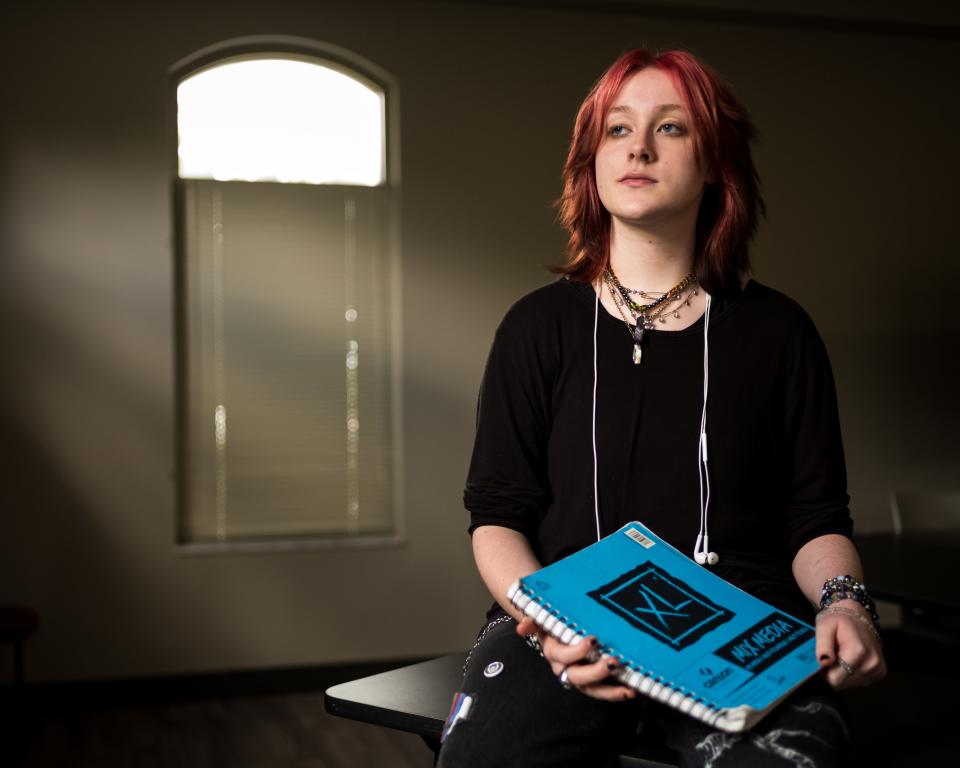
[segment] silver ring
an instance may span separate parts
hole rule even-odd
[[[837,663],[849,677],[855,673],[855,669],[845,660],[838,656],[837,659]]]
[[[564,668],[558,676],[558,680],[563,688],[568,690],[573,687],[568,678],[568,667],[564,667]]]

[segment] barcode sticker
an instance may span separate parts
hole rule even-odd
[[[629,537],[644,547],[648,549],[654,546],[655,542],[634,528],[630,528],[624,532]]]

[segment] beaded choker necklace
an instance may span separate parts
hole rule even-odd
[[[690,272],[675,286],[665,293],[657,295],[652,302],[642,305],[635,303],[630,294],[637,293],[644,298],[652,298],[651,294],[633,289],[627,289],[620,282],[611,268],[607,267],[604,272],[603,278],[610,295],[634,342],[632,357],[634,364],[639,365],[642,358],[642,343],[646,331],[652,329],[656,320],[666,324],[666,314],[672,314],[675,318],[679,318],[679,302],[690,306],[690,299],[697,294],[695,273]],[[627,310],[633,315],[634,323],[628,319]],[[692,289],[684,295],[688,288]]]

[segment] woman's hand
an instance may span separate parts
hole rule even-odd
[[[870,615],[864,606],[852,599],[842,599],[820,611],[816,620],[816,652],[821,668],[821,674],[833,688],[840,689],[871,684],[881,679],[886,673],[886,665],[881,648],[881,642]],[[819,605],[823,597],[822,592],[832,579],[853,579],[863,589],[863,570],[854,544],[848,537],[837,534],[826,534],[810,540],[797,552],[791,567],[798,585],[812,605]]]
[[[593,698],[608,701],[621,701],[635,698],[637,693],[633,688],[609,682],[610,674],[622,666],[613,657],[596,654],[596,637],[581,637],[577,644],[569,645],[561,642],[537,626],[531,618],[525,616],[517,625],[517,633],[522,636],[536,635],[544,655],[560,685],[559,679],[565,670],[567,682],[582,693]],[[600,656],[595,661],[591,661],[591,656]]]
[[[886,673],[886,665],[878,635],[866,610],[854,600],[843,600],[821,611],[816,618],[816,652],[821,668],[821,674],[833,688],[838,690],[871,684],[883,678]]]

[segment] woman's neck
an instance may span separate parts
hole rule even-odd
[[[647,291],[667,291],[681,281],[693,269],[694,232],[685,227],[674,232],[657,232],[626,226],[614,219],[611,231],[610,266],[622,284]]]

